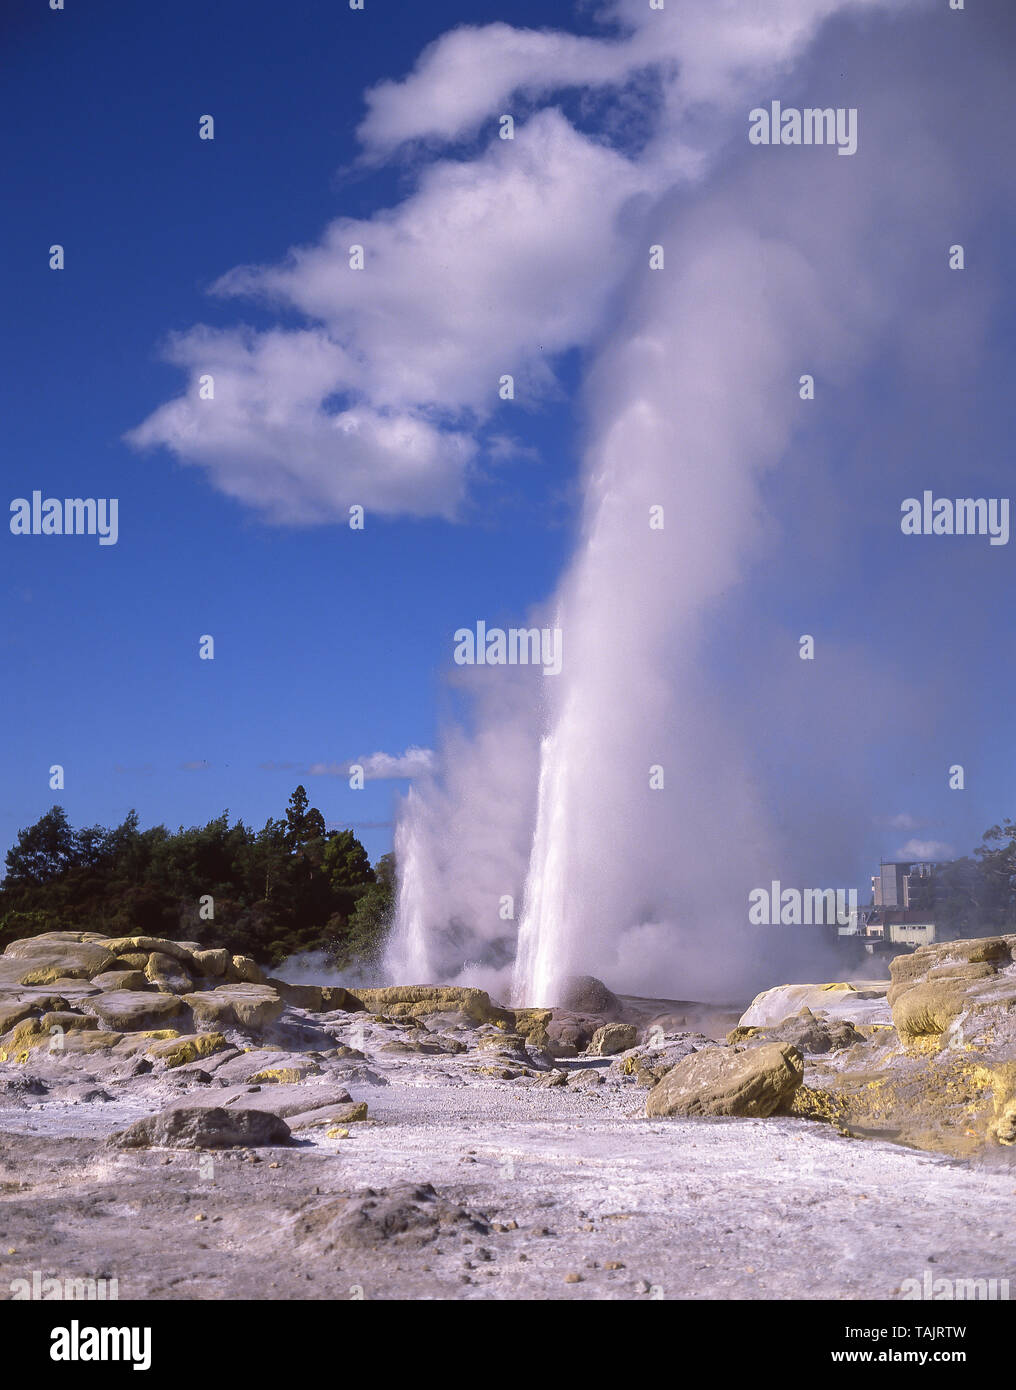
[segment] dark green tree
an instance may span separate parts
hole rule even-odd
[[[356,887],[374,882],[375,875],[365,848],[349,828],[332,834],[325,845],[322,864],[333,888]]]
[[[19,832],[16,845],[9,850],[6,856],[6,880],[12,884],[44,884],[57,879],[75,864],[77,851],[76,838],[62,806],[55,805],[33,825]]]
[[[311,841],[324,838],[326,833],[325,823],[322,814],[317,808],[309,807],[309,801],[305,788],[300,784],[292,794],[286,810],[287,834],[287,842],[291,851],[298,852]]]
[[[6,874],[0,886],[0,951],[12,940],[59,928],[98,930],[117,935],[146,934],[220,945],[272,966],[296,951],[327,948],[333,940],[342,939],[344,960],[377,945],[391,897],[390,874],[363,908],[359,900],[377,885],[365,849],[349,830],[328,837],[320,811],[309,806],[304,788],[294,791],[284,820],[269,819],[260,832],[230,818],[228,811],[201,825],[170,830],[161,824],[142,830],[133,811],[116,827],[90,826],[74,832],[59,805],[21,832],[6,858]],[[213,916],[207,915],[209,897],[214,905]]]

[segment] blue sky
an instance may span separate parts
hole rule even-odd
[[[333,3],[300,3],[285,10],[263,0],[226,0],[213,6],[184,1],[154,8],[108,3],[6,18],[9,60],[2,98],[4,127],[17,135],[7,166],[3,242],[5,475],[9,495],[119,497],[121,534],[115,548],[85,538],[5,539],[0,546],[6,667],[1,841],[60,799],[75,823],[112,822],[136,806],[143,823],[192,824],[229,809],[251,823],[279,813],[300,779],[330,822],[388,822],[396,783],[381,780],[354,794],[342,777],[306,777],[299,768],[434,742],[450,631],[474,613],[516,613],[552,587],[568,543],[572,426],[565,400],[522,424],[541,452],[481,481],[468,525],[421,518],[368,521],[362,534],[341,525],[275,527],[212,488],[200,469],[179,466],[167,452],[139,455],[121,437],[180,387],[180,374],[157,353],[167,332],[238,317],[205,294],[210,282],[240,262],[277,259],[337,215],[366,213],[399,197],[412,168],[352,171],[364,86],[410,67],[420,47],[451,24],[480,17],[475,3],[398,6],[353,13]],[[389,848],[391,830],[379,825],[361,834],[374,857]],[[215,662],[198,661],[198,638],[208,632],[216,638]],[[198,117],[216,114],[216,141],[197,140]],[[66,271],[48,269],[48,247],[66,246]],[[65,766],[66,792],[50,792],[48,769]],[[540,5],[513,6],[513,20],[538,19]]]
[[[476,426],[477,438],[511,435],[515,452],[478,451],[456,517],[371,513],[361,534],[325,508],[321,524],[288,524],[217,487],[214,471],[123,439],[183,390],[184,375],[162,352],[169,336],[199,325],[299,328],[298,310],[208,293],[235,266],[282,264],[290,247],[315,243],[333,218],[367,219],[407,198],[434,155],[414,145],[364,164],[357,135],[366,89],[407,74],[425,45],[459,24],[555,25],[574,34],[600,33],[588,11],[556,3],[394,5],[371,0],[362,14],[336,3],[178,0],[161,6],[69,2],[62,14],[26,4],[0,21],[9,61],[0,103],[8,143],[2,245],[4,474],[9,495],[118,497],[119,544],[104,549],[92,538],[3,538],[0,549],[5,667],[0,843],[59,799],[75,823],[116,822],[133,806],[144,823],[200,823],[224,809],[256,825],[279,813],[299,780],[330,823],[355,825],[374,858],[390,847],[393,797],[406,783],[379,779],[354,793],[342,777],[307,775],[309,766],[436,745],[457,704],[447,682],[452,631],[477,619],[513,621],[552,592],[575,542],[584,415],[579,385],[593,331],[575,331],[532,409],[491,410]],[[771,525],[746,577],[747,599],[716,610],[713,659],[732,701],[754,683],[774,685],[757,710],[743,700],[734,723],[751,740],[773,812],[790,834],[810,835],[810,820],[779,795],[809,757],[821,762],[840,727],[852,729],[849,787],[827,786],[832,834],[807,863],[825,881],[864,883],[869,864],[914,836],[969,850],[987,824],[1013,812],[1013,548],[957,539],[900,543],[899,498],[927,487],[953,495],[1006,495],[1011,486],[1013,312],[996,276],[1012,237],[1011,209],[987,199],[958,231],[931,216],[886,232],[932,277],[944,270],[943,243],[968,241],[974,268],[960,287],[977,330],[959,330],[956,360],[913,364],[892,347],[799,428],[784,467],[762,485]],[[805,631],[836,647],[840,674],[833,718],[788,719],[775,705],[800,676],[795,637]],[[600,104],[569,95],[563,109],[625,150],[641,141],[638,100],[607,125]],[[968,49],[943,35],[927,41],[929,71],[948,49],[967,73],[1004,29],[967,15]],[[947,791],[946,767],[960,761],[968,771],[963,797]],[[464,159],[483,151],[491,126],[451,149]],[[984,165],[1005,155],[1001,131],[984,135]],[[196,138],[204,112],[216,116],[215,142]],[[66,246],[66,270],[48,269],[50,244]],[[197,659],[203,633],[215,636],[215,662]],[[65,766],[66,791],[49,790],[49,767]],[[856,729],[884,699],[883,718]],[[949,126],[948,103],[928,120]],[[607,306],[599,332],[617,326]]]

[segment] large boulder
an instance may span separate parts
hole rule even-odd
[[[145,972],[146,979],[161,992],[179,994],[183,994],[192,990],[194,983],[189,973],[178,959],[160,952],[153,952],[149,957]]]
[[[182,996],[183,1002],[189,1006],[199,1027],[205,1030],[231,1026],[248,1031],[262,1029],[279,1017],[285,1007],[275,989],[265,985],[233,983],[220,986],[212,990],[189,993]]]
[[[1003,1028],[1016,1042],[1016,935],[955,941],[920,947],[911,954],[895,958],[890,965],[892,984],[887,997],[898,1034],[904,1043],[923,1041],[940,1042],[945,1034],[962,1033],[963,1040],[975,1043],[985,1030]]]
[[[545,1028],[547,1040],[546,1049],[552,1056],[568,1058],[576,1056],[589,1046],[596,1031],[603,1023],[603,1016],[578,1013],[556,1008],[551,1011],[551,1017]]]
[[[573,1013],[598,1015],[609,1018],[619,1015],[622,1010],[621,1000],[600,980],[591,976],[572,976],[564,981],[558,1007]]]
[[[230,1108],[189,1105],[179,1105],[136,1122],[126,1130],[111,1136],[111,1142],[121,1148],[139,1148],[156,1147],[213,1149],[286,1144],[291,1136],[290,1126],[278,1116],[255,1108]]]
[[[634,1025],[614,1022],[604,1025],[597,1029],[592,1038],[588,1050],[593,1055],[612,1056],[633,1048],[637,1041],[637,1031]]]
[[[515,1010],[515,1022],[514,1026],[516,1033],[524,1037],[528,1045],[539,1050],[547,1050],[550,1040],[547,1030],[552,1018],[552,1010],[544,1009],[525,1008]]]
[[[803,1079],[803,1059],[796,1049],[786,1044],[772,1044],[741,1050],[716,1047],[693,1053],[676,1064],[648,1094],[645,1113],[650,1117],[671,1116],[732,1116],[765,1117],[786,1106]]]
[[[205,976],[216,978],[224,977],[232,959],[230,953],[224,949],[214,948],[205,949],[201,948],[192,950],[191,955],[193,965],[199,973]]]
[[[256,984],[263,984],[266,979],[265,974],[252,958],[244,955],[233,955],[226,969],[226,978],[232,982]]]

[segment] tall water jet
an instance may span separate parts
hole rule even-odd
[[[398,818],[394,839],[394,847],[398,876],[396,913],[385,962],[386,973],[394,981],[401,983],[430,983],[433,978],[430,944],[434,936],[428,925],[428,904],[434,901],[427,884],[428,871],[433,862],[425,836],[426,809],[422,798],[415,788],[410,788],[403,811]]]
[[[520,926],[512,992],[515,1004],[543,1007],[558,1003],[558,986],[565,969],[567,902],[567,771],[562,749],[563,731],[559,730],[541,740],[537,816],[529,874]]]
[[[795,959],[786,944],[749,928],[746,899],[752,887],[842,854],[840,830],[817,812],[865,742],[865,721],[849,709],[843,718],[843,758],[824,736],[830,710],[844,705],[834,618],[805,692],[795,657],[803,614],[772,586],[759,606],[749,580],[766,586],[793,548],[805,556],[841,544],[825,497],[842,499],[842,429],[847,392],[866,365],[898,338],[906,354],[949,317],[949,290],[929,317],[926,279],[913,270],[913,196],[894,153],[901,111],[926,167],[938,170],[939,149],[912,122],[933,89],[930,65],[890,94],[879,72],[862,87],[855,68],[844,78],[840,36],[827,45],[815,70],[789,71],[824,17],[841,7],[829,0],[780,43],[757,6],[731,4],[760,42],[756,57],[716,77],[716,104],[687,126],[703,150],[669,176],[668,152],[683,150],[682,74],[642,162],[664,169],[657,194],[619,213],[629,253],[604,334],[596,339],[584,389],[583,526],[557,598],[565,667],[542,702],[520,688],[539,765],[532,778],[532,807],[522,806],[482,770],[494,759],[488,723],[478,719],[470,777],[457,774],[463,743],[454,744],[434,833],[443,854],[436,929],[454,916],[462,928],[459,968],[484,962],[483,945],[504,949],[505,936],[491,920],[499,895],[518,893],[522,909],[511,989],[516,1003],[553,1004],[563,974],[585,968],[628,992],[670,991],[673,997],[722,998],[793,974]],[[800,87],[818,83],[828,104],[863,102],[866,128],[893,138],[862,140],[855,156],[841,160],[825,148],[759,151],[746,140],[746,114],[774,71]],[[528,869],[474,855],[476,825],[484,828],[484,845],[527,842]],[[936,198],[961,215],[945,174],[935,173]],[[764,480],[781,463],[789,469],[791,487]],[[824,428],[795,456],[795,433]],[[821,384],[819,401],[800,393],[804,380]],[[406,933],[426,928],[406,907]],[[805,726],[811,735],[806,761],[797,756]],[[874,384],[860,406],[882,407]],[[646,265],[649,246],[660,252],[657,274]],[[747,633],[748,661],[735,645]]]

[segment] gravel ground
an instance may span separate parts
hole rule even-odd
[[[126,1101],[35,1104],[0,1110],[0,1299],[16,1277],[116,1277],[121,1298],[536,1299],[894,1299],[907,1278],[1008,1278],[1016,1289],[1016,1236],[1011,1225],[1016,1169],[1006,1154],[990,1165],[967,1165],[889,1144],[842,1137],[827,1126],[801,1120],[647,1120],[640,1114],[646,1093],[631,1085],[546,1088],[482,1078],[439,1059],[392,1064],[387,1087],[351,1086],[355,1098],[368,1100],[373,1122],[349,1126],[349,1137],[244,1153],[122,1151],[107,1145],[105,1136],[164,1104],[155,1087]],[[349,1197],[369,1187],[378,1198]]]

